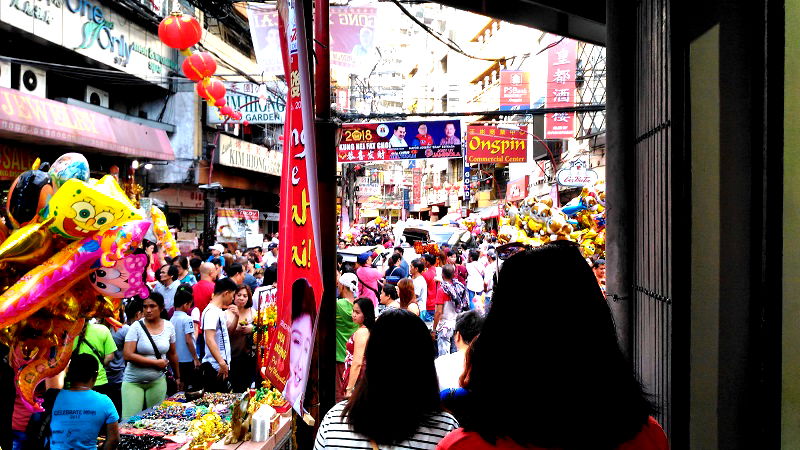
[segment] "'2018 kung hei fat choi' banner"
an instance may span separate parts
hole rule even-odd
[[[279,261],[282,261],[278,284],[278,307],[277,328],[269,340],[264,374],[300,414],[304,414],[303,399],[306,388],[319,308],[323,289],[320,263],[318,195],[312,98],[302,0],[280,0],[278,6],[280,15],[281,43],[287,80],[289,86],[284,137],[285,142],[281,189]]]
[[[577,41],[569,39],[552,37],[556,39],[562,39],[558,44],[548,49],[548,70],[546,104],[546,108],[571,107],[575,106],[575,84],[577,57]],[[549,113],[545,115],[544,139],[569,139],[575,136],[575,112],[558,112],[556,113]]]
[[[361,162],[435,158],[462,158],[461,126],[459,120],[442,120],[440,121],[420,121],[342,124],[342,139],[337,148],[338,162]]]
[[[527,161],[527,146],[528,140],[527,127],[523,126],[518,130],[503,129],[492,126],[477,126],[469,125],[467,133],[467,163],[514,163]]]

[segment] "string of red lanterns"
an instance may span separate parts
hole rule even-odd
[[[217,68],[217,63],[211,54],[207,52],[201,52],[193,53],[191,48],[199,42],[202,36],[202,28],[196,18],[178,11],[174,11],[162,20],[158,27],[158,35],[160,40],[170,48],[178,49],[186,58],[182,64],[183,74],[189,79],[196,82],[196,93],[211,105],[217,107],[219,115],[238,121],[242,119],[242,113],[226,105],[225,97],[226,89],[223,82],[213,76]],[[244,125],[249,125],[245,120]]]

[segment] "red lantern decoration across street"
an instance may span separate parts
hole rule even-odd
[[[194,53],[185,59],[182,65],[184,75],[191,80],[196,82],[213,76],[217,68],[217,63],[211,54],[207,52],[197,52],[199,53]]]
[[[199,96],[210,101],[214,100],[214,105],[217,99],[224,99],[226,89],[222,81],[213,78],[201,81],[196,84],[196,90]]]
[[[197,44],[200,40],[202,36],[202,28],[197,19],[192,16],[178,12],[173,12],[172,14],[164,18],[159,25],[158,30],[158,34],[161,41],[169,47],[181,50],[187,49]]]
[[[241,112],[239,111],[233,111],[233,112],[230,117],[234,120],[239,121],[241,120],[243,116]]]
[[[224,106],[219,109],[219,114],[225,116],[231,116],[233,112],[233,109],[229,106]]]

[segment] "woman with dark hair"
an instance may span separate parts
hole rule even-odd
[[[255,312],[252,307],[253,305],[252,294],[248,286],[242,284],[238,285],[234,297],[234,304],[238,311],[238,319],[234,329],[230,331],[231,357],[231,366],[230,379],[233,392],[244,392],[252,384],[256,371],[255,349],[253,339]],[[230,311],[226,311],[229,320],[235,319],[234,314]]]
[[[418,316],[420,315],[420,310],[416,298],[413,281],[411,279],[405,278],[398,283],[398,292],[400,303],[400,309],[407,310]]]
[[[290,374],[282,395],[292,404],[297,411],[302,404],[307,382],[307,368],[313,347],[313,335],[316,318],[316,304],[313,289],[305,278],[295,280],[291,287],[292,299],[292,323],[291,327],[289,361],[290,365]]]
[[[398,302],[399,295],[395,286],[390,284],[385,284],[380,295],[377,316],[379,316],[386,310],[392,308],[400,308],[401,306],[399,300]],[[413,289],[413,283],[412,286]]]
[[[181,283],[187,283],[192,286],[198,282],[195,276],[192,271],[189,271],[190,267],[188,258],[184,256],[179,256],[173,260],[173,265],[177,266],[179,271],[177,280]]]
[[[350,399],[339,403],[330,409],[321,423],[316,439],[314,449],[353,448],[385,448],[389,446],[399,449],[433,449],[445,434],[459,425],[451,414],[441,411],[437,378],[433,358],[429,333],[425,325],[418,317],[407,311],[393,309],[385,312],[373,325],[365,354],[368,361],[362,381],[356,388]],[[403,380],[397,384],[387,380]]]
[[[170,363],[176,379],[180,380],[179,363],[176,350],[176,333],[172,322],[161,317],[165,307],[163,296],[153,291],[143,302],[144,319],[134,322],[126,334],[123,350],[123,356],[128,363],[125,369],[121,388],[122,398],[122,415],[124,420],[138,412],[151,407],[163,401],[166,396],[167,385],[164,371]],[[178,381],[178,391],[182,388],[180,381]]]
[[[534,448],[583,449],[665,449],[669,447],[664,432],[651,415],[654,409],[619,347],[611,314],[591,270],[573,243],[561,241],[508,256],[510,252],[497,252],[508,258],[502,267],[494,291],[493,305],[486,318],[480,334],[472,344],[463,381],[469,400],[461,428],[450,434],[440,444],[439,449],[511,449]],[[529,289],[531,267],[537,268],[537,276],[549,281],[538,286],[534,295],[522,298]],[[514,395],[498,395],[501,386],[517,386]],[[525,347],[526,359],[519,358],[519,347]],[[532,361],[539,370],[529,370]]]
[[[375,312],[371,300],[367,298],[359,298],[353,303],[352,321],[360,327],[355,331],[346,344],[345,372],[342,381],[345,386],[345,397],[350,397],[363,373],[363,368],[365,364],[364,352],[369,339],[370,331],[375,322]]]

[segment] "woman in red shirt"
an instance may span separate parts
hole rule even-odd
[[[466,408],[460,419],[462,428],[455,430],[442,440],[437,448],[442,450],[523,449],[593,449],[660,450],[668,448],[667,438],[659,425],[651,415],[655,412],[630,364],[620,350],[611,313],[592,272],[573,242],[560,241],[537,248],[515,252],[500,247],[496,253],[505,260],[494,288],[493,305],[478,336],[470,348],[461,382],[466,391]]]

